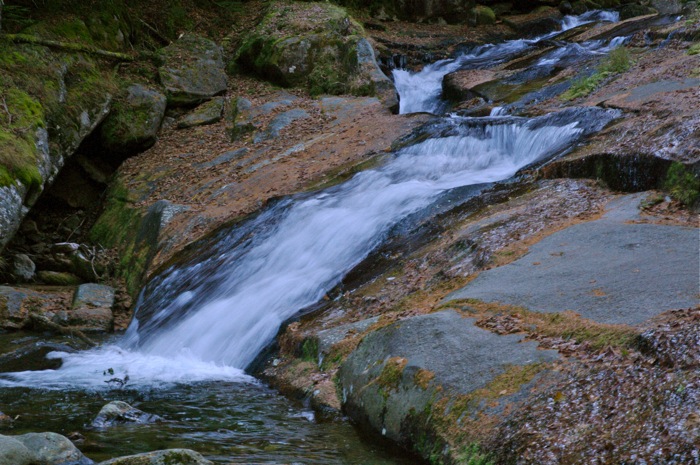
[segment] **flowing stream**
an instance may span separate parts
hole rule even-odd
[[[362,172],[340,186],[283,199],[244,224],[218,234],[216,242],[195,259],[167,270],[148,284],[139,301],[135,317],[125,336],[94,350],[75,353],[53,352],[48,357],[63,359],[60,369],[0,374],[4,405],[18,406],[34,395],[51,404],[40,428],[66,433],[71,428],[80,429],[107,399],[119,398],[139,403],[141,408],[172,420],[164,426],[138,426],[94,433],[96,459],[131,451],[119,442],[130,436],[149,437],[136,447],[137,451],[168,447],[189,447],[203,451],[213,460],[273,461],[315,463],[405,463],[399,458],[389,458],[375,447],[357,440],[346,423],[326,425],[315,423],[312,413],[293,406],[245,373],[245,369],[272,340],[283,323],[304,308],[316,303],[385,239],[393,227],[408,216],[427,207],[452,188],[506,180],[522,168],[561,153],[615,117],[613,112],[591,109],[529,119],[498,115],[490,118],[442,117],[434,126],[434,136],[398,151],[383,167]],[[445,74],[456,69],[489,65],[510,59],[557,32],[539,38],[479,47],[459,57],[427,66],[420,73],[394,72],[403,113],[420,111],[438,113],[445,107],[440,98],[440,83]],[[596,13],[564,20],[564,29],[591,21],[616,20],[611,14]],[[105,381],[106,370],[120,378],[130,377],[126,389],[114,392]],[[565,46],[543,58],[537,67],[567,57]],[[581,46],[591,53],[602,53],[614,44],[601,42]]]

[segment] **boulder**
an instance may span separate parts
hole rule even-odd
[[[450,443],[450,435],[435,428],[436,422],[476,417],[491,412],[492,405],[500,400],[511,402],[535,376],[542,372],[545,363],[556,360],[559,355],[554,351],[539,350],[535,342],[524,342],[522,334],[501,336],[476,327],[472,319],[465,318],[451,309],[439,312],[408,318],[368,334],[341,366],[337,376],[342,390],[344,411],[361,426],[394,441],[427,457],[435,445]],[[456,402],[461,402],[462,412],[451,411],[458,417],[450,420],[450,408],[445,407]],[[506,387],[499,381],[496,393],[491,393],[493,383],[500,375],[509,380]],[[489,399],[490,403],[484,404],[481,399]],[[437,437],[425,438],[431,435],[430,431]]]
[[[496,15],[492,9],[486,6],[481,5],[477,5],[470,10],[469,22],[475,25],[491,25],[496,23]]]
[[[625,20],[639,16],[649,15],[652,14],[656,14],[657,12],[654,8],[647,6],[636,4],[629,4],[623,6],[620,10],[620,20],[624,21]]]
[[[16,254],[13,258],[13,274],[18,281],[23,282],[27,282],[32,281],[35,275],[36,267],[32,260],[25,254]]]
[[[98,126],[107,114],[111,100],[113,77],[112,72],[90,56],[70,53],[59,53],[40,45],[7,43],[0,47],[0,86],[3,90],[4,102],[12,111],[12,119],[3,114],[0,118],[0,250],[12,239],[23,218],[39,197],[45,187],[53,181],[59,171],[85,138]],[[37,23],[27,33],[43,38],[62,39],[61,33],[66,33],[70,29],[62,24]],[[92,45],[89,33],[66,39]]]
[[[103,406],[91,425],[93,428],[105,428],[125,423],[146,424],[162,421],[162,418],[156,415],[146,413],[122,401],[114,401]]]
[[[69,326],[87,332],[111,332],[114,327],[114,318],[112,310],[114,303],[115,293],[114,289],[108,286],[104,285],[90,283],[78,286],[75,292],[71,311],[58,311],[52,319],[56,323],[65,326]]]
[[[313,95],[350,93],[355,95],[378,96],[384,101],[387,107],[395,106],[396,95],[392,84],[379,68],[363,29],[343,8],[327,3],[291,3],[275,2],[270,5],[268,13],[258,27],[247,36],[237,53],[236,62],[241,69],[287,87],[306,87]]]
[[[133,84],[128,87],[120,98],[114,102],[112,109],[102,125],[100,131],[100,139],[103,146],[112,153],[123,156],[136,154],[152,146],[156,141],[157,133],[160,128],[166,110],[167,100],[164,95],[157,91],[138,84]]]
[[[78,285],[84,282],[82,279],[74,274],[68,272],[46,271],[39,271],[36,275],[37,280],[45,284],[51,285],[66,286]]]
[[[221,120],[225,102],[223,98],[215,98],[210,101],[202,104],[180,119],[176,127],[180,129],[216,123]]]
[[[0,465],[90,465],[95,463],[83,455],[68,438],[56,433],[45,432],[43,433],[32,433],[16,436],[6,436],[0,435]]]
[[[29,322],[29,317],[30,311],[38,310],[40,311],[47,308],[50,297],[50,295],[27,289],[4,286],[0,286],[0,328],[8,330],[16,330],[24,328]]]
[[[550,32],[559,28],[562,16],[559,9],[551,7],[543,7],[537,9],[531,13],[522,15],[512,16],[503,19],[504,23],[521,36],[526,37],[535,37]]]
[[[476,86],[491,81],[495,78],[496,73],[491,70],[486,70],[474,69],[472,70],[461,70],[450,73],[445,76],[442,83],[442,92],[443,98],[452,102],[457,103],[480,96],[472,90]]]
[[[75,292],[73,302],[73,308],[90,307],[98,307],[111,308],[114,303],[114,298],[115,292],[113,288],[109,286],[91,283],[80,285]]]
[[[0,435],[0,465],[32,465],[35,463],[33,454],[31,452],[24,444],[13,437]]]
[[[193,34],[185,34],[175,42],[159,51],[160,56],[164,63],[158,70],[160,79],[166,91],[168,104],[185,106],[198,104],[216,95],[223,93],[227,87],[227,80],[221,47],[210,40]]]
[[[97,465],[213,465],[213,462],[206,459],[200,454],[194,451],[187,449],[168,449],[112,459],[100,463]]]

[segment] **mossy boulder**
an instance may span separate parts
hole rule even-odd
[[[225,103],[224,97],[218,97],[199,106],[183,117],[178,122],[177,127],[180,129],[211,124],[218,122],[222,119]]]
[[[496,23],[496,16],[493,10],[486,6],[480,5],[476,5],[470,12],[470,17],[469,21],[475,25],[491,25]]]
[[[3,41],[0,45],[0,248],[4,247],[14,234],[23,217],[35,202],[45,187],[51,183],[67,158],[72,155],[83,140],[106,116],[113,91],[111,70],[84,54],[55,51],[41,45],[19,44]],[[63,38],[68,41],[90,40],[82,27],[68,28],[68,33],[58,26],[39,23],[28,32],[44,38]]]
[[[155,143],[165,113],[167,102],[166,97],[156,90],[148,88],[139,84],[134,84],[127,87],[119,99],[115,101],[109,115],[101,126],[100,135],[102,144],[108,151],[121,156],[132,155],[147,149]]]
[[[348,94],[368,96],[378,96],[391,108],[396,97],[393,85],[378,67],[373,50],[367,39],[363,28],[343,8],[327,3],[298,3],[276,2],[271,4],[266,15],[257,28],[246,37],[237,53],[235,64],[241,70],[252,73],[286,87],[306,87],[312,95],[327,94]]]
[[[95,242],[117,250],[120,256],[115,275],[124,279],[128,291],[134,298],[139,291],[151,260],[161,248],[161,232],[170,221],[179,213],[188,208],[162,199],[143,209],[137,205],[140,199],[137,192],[127,190],[120,180],[115,180],[108,190],[104,209],[90,231],[90,239]]]
[[[647,15],[651,14],[655,14],[658,12],[653,8],[648,6],[636,4],[629,4],[623,6],[620,10],[620,19],[623,20],[629,19],[635,17]]]
[[[194,34],[186,34],[172,44],[158,51],[163,63],[158,71],[161,82],[166,91],[168,104],[185,106],[198,104],[224,92],[227,87],[227,80],[221,47],[212,41]]]
[[[495,423],[505,418],[503,406],[514,403],[524,386],[545,369],[546,363],[558,359],[556,352],[537,349],[537,343],[523,341],[521,335],[497,335],[475,326],[472,320],[450,310],[408,318],[368,334],[339,368],[338,383],[342,394],[344,411],[361,427],[392,440],[421,455],[432,463],[464,463],[455,456],[461,448],[478,441],[486,426],[480,422],[492,416]]]

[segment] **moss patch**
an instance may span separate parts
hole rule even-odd
[[[631,60],[629,52],[625,47],[618,47],[610,52],[607,58],[599,65],[594,73],[588,77],[576,80],[568,90],[561,95],[562,99],[567,101],[586,96],[593,92],[604,81],[628,70],[631,65]]]
[[[378,385],[383,395],[387,397],[390,391],[397,390],[405,368],[408,361],[407,359],[399,357],[393,357],[388,359],[382,371],[375,381]]]
[[[675,161],[668,169],[664,183],[664,190],[668,191],[671,196],[675,199],[687,206],[694,204],[700,195],[700,179],[696,176],[681,163]]]
[[[437,309],[452,308],[460,309],[468,316],[477,317],[477,325],[491,330],[492,323],[503,317],[507,317],[512,324],[507,332],[523,332],[568,340],[574,340],[580,343],[588,343],[592,350],[601,350],[608,347],[627,348],[636,347],[639,331],[629,326],[598,323],[584,318],[573,312],[569,311],[558,313],[544,313],[534,312],[522,307],[483,302],[475,299],[460,299],[443,304]]]
[[[147,245],[137,241],[138,233],[142,218],[141,211],[137,209],[129,195],[127,188],[116,181],[107,192],[107,199],[104,210],[90,231],[90,240],[107,248],[116,248],[120,258],[116,272],[117,276],[124,279],[128,293],[135,297],[138,293],[150,258],[151,250]]]

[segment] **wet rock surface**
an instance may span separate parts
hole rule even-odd
[[[90,425],[95,428],[106,428],[121,424],[144,424],[162,421],[162,417],[144,412],[122,401],[113,401],[103,407]]]
[[[213,465],[213,462],[206,459],[196,452],[188,449],[171,449],[151,452],[118,458],[102,462],[98,465],[178,465]]]
[[[4,465],[32,465],[36,464],[49,465],[92,465],[94,462],[83,455],[68,438],[55,433],[48,432],[44,433],[30,433],[18,436],[0,436],[0,462]]]

